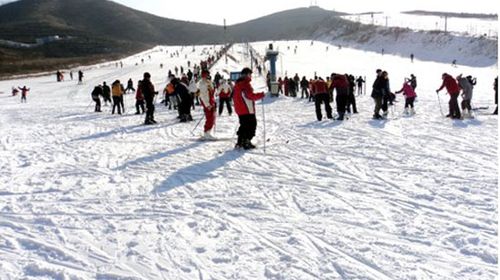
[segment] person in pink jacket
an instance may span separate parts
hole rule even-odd
[[[415,114],[414,103],[416,96],[417,96],[412,86],[411,87],[411,82],[410,80],[405,78],[405,81],[403,85],[401,90],[397,91],[396,90],[396,94],[402,93],[405,97],[405,108],[404,113],[408,115],[411,111],[411,114]]]

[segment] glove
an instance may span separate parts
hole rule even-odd
[[[439,92],[439,90],[436,90],[437,95]]]

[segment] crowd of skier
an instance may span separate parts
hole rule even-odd
[[[130,77],[125,88],[120,80],[115,80],[109,87],[105,82],[94,87],[90,95],[95,105],[94,112],[102,112],[101,97],[105,106],[112,105],[111,114],[121,114],[125,112],[124,95],[130,93],[135,94],[135,115],[145,114],[144,125],[157,124],[154,115],[157,96],[163,97],[161,102],[166,108],[177,111],[179,122],[189,122],[194,120],[190,112],[198,106],[202,108],[204,113],[203,140],[216,140],[212,132],[216,124],[216,115],[221,116],[225,107],[230,116],[235,111],[239,118],[238,140],[235,146],[250,150],[255,147],[251,141],[254,136],[257,125],[255,114],[255,101],[264,98],[264,92],[254,93],[251,83],[252,73],[251,68],[244,68],[239,74],[239,78],[234,81],[225,78],[218,72],[212,77],[209,71],[210,67],[218,61],[229,48],[227,46],[196,65],[188,61],[188,72],[181,66],[168,71],[167,82],[160,95],[153,84],[149,73],[145,72],[135,86]],[[278,94],[294,98],[304,99],[315,104],[316,120],[323,120],[322,105],[326,114],[326,118],[341,121],[358,112],[356,97],[366,94],[366,78],[349,74],[332,73],[324,78],[315,74],[313,78],[301,77],[297,73],[292,77],[278,77],[277,82]],[[389,72],[377,68],[375,80],[372,86],[371,95],[374,101],[373,119],[386,119],[390,108],[396,101],[397,94],[402,94],[405,100],[404,115],[415,115],[415,105],[417,82],[416,76],[412,74],[405,79],[400,89],[393,92],[390,87]],[[473,89],[477,82],[473,77],[460,75],[455,78],[443,72],[441,85],[436,91],[440,103],[439,92],[445,88],[450,96],[448,117],[454,119],[473,118],[473,109],[472,105]],[[26,103],[26,96],[30,89],[25,86],[12,89],[13,96],[21,90],[21,101]],[[498,77],[494,80],[495,104],[498,104]],[[65,80],[63,73],[57,70],[56,77],[58,82]],[[271,74],[267,73],[267,91],[271,91]],[[335,101],[337,114],[334,119],[331,105]],[[83,83],[83,72],[78,70],[78,82]],[[256,68],[261,75],[262,69],[256,60]],[[457,103],[461,92],[462,99],[461,106]],[[170,56],[179,56],[179,52],[173,52]],[[498,114],[497,107],[493,114]],[[73,75],[70,71],[71,80]]]

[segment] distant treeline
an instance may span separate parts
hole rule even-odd
[[[441,12],[437,12],[418,10],[414,10],[416,11],[411,11],[401,12],[404,14],[420,15],[435,16],[443,16],[461,18],[472,18],[485,19],[498,20],[498,15],[496,14],[485,14],[467,13],[463,13]]]

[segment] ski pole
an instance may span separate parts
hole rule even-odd
[[[96,102],[92,100],[85,108],[84,111],[88,111],[87,110],[93,102]]]
[[[261,102],[262,106],[263,120],[263,138],[264,142],[263,142],[264,153],[266,153],[266,129],[265,112],[264,100],[263,98]]]
[[[202,118],[200,118],[200,119],[197,123],[196,125],[191,132],[191,135],[194,135],[194,132],[201,122],[205,117],[205,115],[204,113]]]
[[[439,95],[439,92],[436,91],[437,96],[439,104],[440,111],[442,116],[444,117],[444,114],[442,110],[441,103]]]

